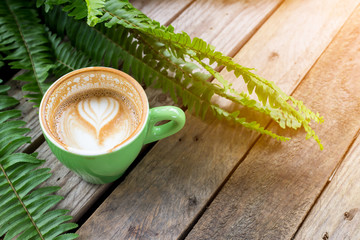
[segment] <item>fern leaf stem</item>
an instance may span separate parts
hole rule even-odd
[[[18,200],[21,204],[29,219],[36,230],[41,240],[45,240],[45,239],[40,231],[40,230],[34,220],[24,203],[21,198],[17,192],[17,191],[13,185],[6,172],[4,168],[0,162],[0,168],[4,175],[11,188],[13,192],[17,198]]]
[[[119,43],[110,38],[105,34],[96,28],[94,26],[93,29],[94,30],[99,34],[101,35],[106,39],[112,43],[116,46],[120,48],[120,49],[128,54],[133,56],[134,58],[138,58],[134,55],[130,53],[132,52],[129,52],[126,48],[122,47]]]
[[[164,54],[160,51],[158,51],[150,44],[139,34],[138,34],[133,31],[132,32],[136,37],[137,35],[137,39],[143,43],[153,52],[159,56],[165,61],[167,62],[175,68],[180,71],[185,75],[186,75],[191,78],[191,76],[185,71],[180,67],[169,59],[169,58],[164,56]],[[195,79],[194,79],[195,81],[197,80]],[[181,87],[183,88],[182,85]]]
[[[24,43],[24,45],[28,54],[31,65],[34,72],[34,76],[36,80],[36,82],[40,91],[43,96],[44,93],[42,87],[40,86],[40,82],[38,78],[38,74],[37,74],[34,62],[32,58],[32,57],[28,44],[25,39],[23,35],[23,31],[19,23],[19,21],[16,15],[13,11],[9,6],[9,0],[5,0],[8,7],[9,11],[13,17],[17,26],[20,35]]]
[[[72,71],[76,70],[71,66],[67,64],[59,59],[56,59],[56,61],[67,68],[71,71]]]
[[[226,85],[224,91],[215,91],[215,93],[224,98],[234,102],[253,109],[256,111],[261,112],[271,117],[270,112],[270,110],[265,106],[260,105],[256,100],[252,99],[256,103],[252,105],[246,104],[246,102],[250,100],[244,98],[241,94],[234,89],[229,87],[232,86],[228,82],[220,76],[216,76],[220,74],[213,69],[208,65],[200,60],[199,58],[195,57],[192,58],[196,61],[206,69],[215,79],[219,79],[220,77],[223,81],[227,82],[222,85]],[[228,87],[231,92],[237,95],[230,95],[226,93],[226,88]],[[212,85],[214,84],[208,83]]]
[[[115,17],[120,20],[133,27],[134,28],[139,29],[140,27],[124,18],[121,17],[116,15],[109,11],[104,8],[102,8],[101,11],[105,13],[108,13],[110,16]]]

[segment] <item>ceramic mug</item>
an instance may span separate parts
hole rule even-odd
[[[141,85],[130,76],[118,70],[105,67],[90,67],[73,71],[60,78],[52,84],[44,95],[40,105],[39,114],[40,125],[48,145],[58,160],[85,180],[91,183],[100,184],[112,182],[119,178],[131,164],[139,153],[143,145],[169,136],[179,131],[185,125],[185,114],[180,108],[172,106],[157,107],[150,109],[147,97]],[[84,92],[90,93],[95,96],[99,91],[113,93],[126,100],[127,104],[119,108],[119,103],[113,100],[108,103],[103,99],[107,98],[99,96],[90,101],[79,97]],[[132,114],[136,117],[130,119],[137,122],[131,125],[131,133],[124,121],[130,121],[126,116],[120,121],[110,119],[116,115],[121,117],[120,109],[132,105],[125,112]],[[86,135],[88,124],[92,134],[104,137],[106,143],[111,145],[108,149],[104,149],[99,145],[100,140],[92,135]],[[69,108],[62,106],[75,97],[83,100],[77,102],[77,107]],[[113,133],[120,129],[117,125],[118,122],[128,132],[125,138],[121,139],[119,133]],[[104,130],[110,123],[118,130]],[[157,127],[156,123],[165,120],[170,121]],[[72,113],[65,115],[66,110],[61,110],[62,108],[67,109]],[[79,115],[80,119],[74,118],[72,114]],[[64,115],[57,116],[62,111]],[[64,131],[59,135],[58,130]],[[69,142],[62,141],[65,139],[69,140]],[[77,148],[80,144],[83,148]],[[61,137],[62,133],[66,137]],[[112,137],[107,139],[107,135]],[[74,142],[76,147],[72,146]],[[91,144],[95,144],[93,148]],[[110,114],[115,111],[113,115]]]

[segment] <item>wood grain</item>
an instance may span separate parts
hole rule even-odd
[[[174,239],[184,234],[217,191],[228,175],[252,146],[258,135],[241,127],[231,127],[210,118],[204,122],[197,119],[187,114],[187,123],[184,129],[176,135],[160,141],[156,145],[90,218],[79,230],[80,239],[98,238],[105,235],[110,239]],[[274,81],[278,80],[279,84],[286,92],[291,93],[299,81],[299,76],[304,76],[341,27],[356,5],[357,1],[349,1],[342,7],[343,1],[329,1],[326,8],[320,12],[308,11],[308,7],[321,5],[322,1],[289,1],[270,17],[264,25],[245,46],[246,52],[241,51],[236,58],[238,62],[251,66],[262,66],[259,72],[268,72],[267,77]],[[271,45],[277,45],[277,56],[267,65],[262,63],[268,61],[268,56],[274,55]],[[296,141],[299,145],[304,144],[319,151],[317,145],[310,141],[305,143],[301,137],[301,142]],[[304,46],[299,50],[285,48],[289,45],[296,46],[300,43]],[[314,24],[321,26],[308,34],[304,34]],[[332,20],[334,8],[338,8],[337,19]],[[284,146],[268,139],[270,146]],[[283,36],[271,35],[274,31],[284,32]],[[263,54],[254,58],[254,51]],[[306,19],[317,19],[316,24]],[[284,59],[288,60],[288,64],[281,64]],[[303,59],[300,64],[295,64],[299,59]],[[308,24],[298,24],[306,20]],[[259,46],[251,51],[251,46]],[[227,77],[231,81],[237,81],[231,77]],[[276,67],[279,62],[282,68]],[[314,38],[319,40],[314,44]],[[291,38],[298,35],[300,38]],[[291,16],[293,21],[288,21]],[[232,208],[226,211],[231,212]],[[251,167],[248,171],[252,172]]]
[[[308,141],[304,142],[304,131],[293,135],[293,140],[286,144],[274,144],[272,140],[263,136],[256,144],[242,163],[236,170],[219,194],[190,233],[187,239],[288,239],[292,238],[302,221],[324,187],[335,168],[346,152],[360,128],[360,84],[359,80],[360,55],[359,46],[360,36],[358,27],[360,23],[360,8],[357,8],[355,13],[314,66],[296,90],[294,96],[299,99],[303,99],[310,107],[319,111],[324,115],[325,123],[320,126],[316,126],[316,131],[322,138],[325,150],[320,152],[317,146]],[[324,217],[314,219],[310,224],[322,225],[322,220],[331,217],[326,211],[318,214]],[[309,234],[298,239],[321,239],[321,235],[313,235]],[[270,130],[283,132],[275,124],[271,124]],[[318,206],[323,206],[321,199]],[[354,204],[359,203],[354,198]]]
[[[239,1],[227,0],[197,0],[176,19],[171,23],[177,32],[185,31],[192,37],[199,37],[211,43],[218,50],[230,56],[234,56],[239,50],[277,8],[283,1],[265,0]]]
[[[360,217],[359,213],[360,203],[360,188],[358,183],[360,176],[359,165],[360,167],[360,138],[358,137],[350,150],[344,160],[343,163],[336,173],[332,180],[315,205],[294,239],[323,239],[327,235],[329,239],[333,240],[340,239],[360,239],[360,231],[359,227],[360,223]]]
[[[235,57],[235,61],[246,66],[255,68],[257,73],[268,80],[275,81],[279,85],[283,86],[282,89],[287,92],[291,89],[295,88],[309,70],[317,57],[322,53],[324,49],[339,30],[342,25],[354,9],[359,1],[354,0],[340,1],[335,0],[327,1],[325,5],[323,1],[303,1],[296,0],[292,1],[285,1],[272,16],[257,32]],[[226,73],[225,77],[230,78],[232,74]]]
[[[149,17],[154,19],[159,22],[163,25],[167,25],[171,23],[173,19],[177,17],[182,11],[191,5],[195,0],[173,0],[169,1],[157,0],[130,0],[129,2],[135,7],[140,10],[144,13]]]

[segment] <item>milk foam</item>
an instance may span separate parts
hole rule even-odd
[[[85,150],[94,153],[108,151],[129,137],[135,130],[138,125],[138,115],[127,99],[115,91],[107,90],[92,89],[75,95],[65,100],[58,108],[54,125],[54,129],[59,140],[69,147],[81,150]]]
[[[81,117],[96,129],[96,136],[98,139],[101,128],[108,123],[118,114],[119,110],[119,104],[117,100],[111,97],[105,96],[100,97],[92,97],[80,100],[77,105],[77,109],[80,117]]]

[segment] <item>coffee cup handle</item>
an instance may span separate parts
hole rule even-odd
[[[177,132],[182,129],[185,123],[185,116],[184,112],[180,108],[172,106],[164,106],[160,107],[157,107],[150,109],[147,135],[146,135],[144,143],[145,144],[156,141],[169,136]],[[170,120],[167,123],[157,126],[154,124],[164,120]]]

